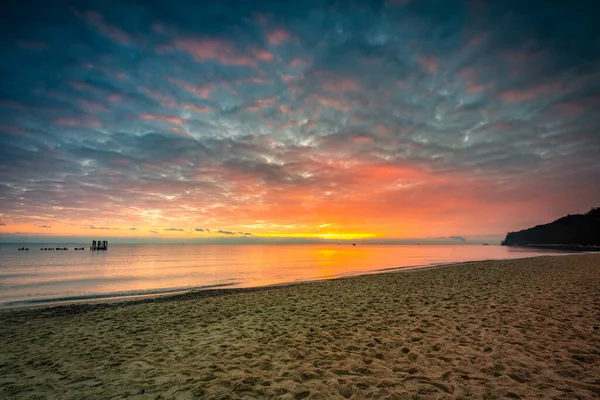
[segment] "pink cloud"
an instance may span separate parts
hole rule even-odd
[[[113,93],[108,96],[108,100],[113,103],[115,102],[119,102],[123,100],[123,96],[121,94],[117,93]]]
[[[153,120],[162,121],[175,125],[181,126],[190,121],[187,120],[179,117],[157,114],[143,114],[139,117],[145,120]]]
[[[484,85],[467,84],[467,91],[471,93],[480,93],[486,90],[486,86]]]
[[[256,59],[267,62],[271,62],[275,59],[272,53],[264,49],[262,49],[254,47],[250,47],[249,50]]]
[[[276,100],[275,98],[271,97],[269,98],[257,99],[250,105],[244,108],[247,110],[250,111],[258,111],[264,108],[269,107],[275,104]]]
[[[487,39],[489,35],[488,34],[484,32],[480,32],[469,39],[468,43],[468,47],[475,47]]]
[[[192,104],[187,104],[183,106],[185,107],[184,108],[192,111],[198,113],[202,113],[202,114],[211,112],[214,110],[210,107],[206,106],[199,106]]]
[[[466,81],[466,88],[468,92],[473,93],[480,93],[486,90],[487,86],[482,84],[478,84],[477,82],[479,78],[477,71],[473,68],[469,67],[465,67],[457,74],[461,77]]]
[[[340,92],[344,93],[355,92],[362,90],[360,86],[356,80],[349,78],[338,80],[330,80],[324,83],[322,86],[326,91],[331,92]]]
[[[585,113],[586,108],[582,105],[575,102],[561,102],[563,103],[556,104],[554,108],[558,110],[559,112],[567,114],[574,117],[581,115],[581,114]]]
[[[89,116],[85,116],[80,118],[72,117],[67,117],[54,119],[53,123],[60,125],[70,127],[77,127],[81,126],[86,127],[101,127],[101,122],[97,118]]]
[[[420,64],[424,67],[431,73],[433,73],[437,72],[439,65],[437,58],[432,56],[420,56],[419,59]]]
[[[375,140],[371,137],[367,136],[355,136],[357,137],[353,137],[352,140],[353,142],[359,144],[371,143]]]
[[[244,78],[237,81],[237,83],[242,84],[248,83],[257,84],[264,84],[272,82],[268,80],[260,77],[252,77],[250,78]]]
[[[122,45],[127,45],[131,44],[132,40],[129,34],[119,28],[110,25],[104,21],[104,17],[97,12],[93,11],[88,11],[83,15],[83,19],[89,24],[98,30],[101,34]]]
[[[381,135],[385,135],[389,134],[389,129],[385,126],[381,124],[377,124],[375,127],[375,131],[376,133]]]
[[[70,81],[68,84],[72,87],[78,90],[92,90],[96,89],[94,86],[85,82],[79,81]]]
[[[345,103],[337,99],[332,98],[316,94],[313,94],[311,97],[321,105],[324,106],[333,108],[339,111],[344,111],[346,112],[352,109],[351,105]]]
[[[268,33],[267,36],[268,43],[273,46],[276,46],[281,44],[286,41],[290,39],[290,34],[286,31],[282,29],[278,29]]]
[[[516,90],[511,90],[503,92],[499,95],[500,100],[511,103],[529,101],[541,96],[549,94],[559,89],[559,85],[553,85],[546,84],[535,87],[526,89]]]
[[[196,86],[182,80],[168,76],[167,76],[166,80],[177,86],[182,88],[187,91],[197,96],[204,98],[211,98],[211,92],[214,88],[214,85]]]
[[[199,61],[215,61],[224,65],[241,66],[256,67],[256,60],[246,56],[227,42],[210,39],[179,38],[174,41],[176,49],[187,53],[195,59]]]
[[[177,127],[170,127],[169,130],[170,131],[176,134],[183,136],[189,136],[185,131]]]
[[[102,112],[109,112],[108,108],[101,103],[87,100],[80,100],[80,103],[82,107],[85,111],[89,113]]]
[[[288,115],[294,115],[294,112],[286,106],[284,105],[279,105],[278,109],[281,114]]]
[[[305,67],[311,64],[310,61],[307,60],[302,58],[297,57],[293,59],[292,59],[289,64],[289,67]]]
[[[162,106],[170,108],[174,108],[178,105],[177,101],[169,96],[165,95],[154,90],[142,87],[140,90],[141,91],[154,99],[162,105]]]

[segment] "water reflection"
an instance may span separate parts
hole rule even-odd
[[[556,253],[548,251],[490,246],[473,246],[311,245],[114,245],[106,252],[38,252],[18,252],[16,247],[3,246],[0,256],[0,303],[38,301],[42,299],[62,299],[68,297],[87,297],[138,294],[180,290],[215,285],[227,285],[235,287],[248,287],[306,280],[320,279],[381,271],[386,269],[486,259],[504,259]]]

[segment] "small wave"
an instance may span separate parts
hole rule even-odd
[[[52,304],[90,301],[97,300],[127,299],[159,295],[166,295],[182,293],[199,290],[223,288],[239,285],[242,282],[236,281],[202,286],[179,288],[126,291],[97,294],[81,295],[50,298],[44,298],[25,300],[11,301],[0,303],[0,307],[18,307],[35,305]]]

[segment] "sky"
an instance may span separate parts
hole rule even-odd
[[[91,1],[3,2],[0,37],[0,241],[89,237],[138,241],[267,240],[300,241],[314,239],[385,240],[425,238],[447,243],[500,240],[506,233],[600,206],[600,31],[598,2],[397,0],[393,1],[191,1]]]

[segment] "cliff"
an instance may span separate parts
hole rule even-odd
[[[568,215],[548,224],[540,225],[527,229],[516,232],[509,232],[502,244],[507,246],[530,245],[555,245],[559,244],[564,245],[600,246],[600,208],[592,208],[588,213],[584,214]]]

